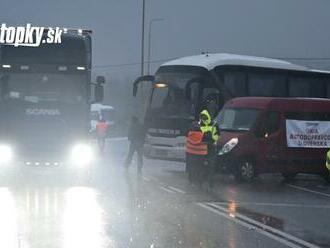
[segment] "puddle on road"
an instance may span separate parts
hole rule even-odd
[[[270,215],[266,215],[243,207],[238,206],[238,208],[234,202],[230,202],[228,205],[229,214],[230,213],[234,211],[252,219],[259,222],[263,224],[274,228],[283,231],[284,229],[284,220]],[[235,210],[232,209],[236,208],[235,209]]]

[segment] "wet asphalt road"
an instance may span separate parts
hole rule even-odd
[[[241,247],[275,247],[330,247],[330,186],[325,185],[321,178],[311,176],[300,176],[290,184],[283,182],[280,176],[274,175],[260,177],[251,184],[238,184],[228,176],[219,177],[215,188],[212,192],[188,185],[184,172],[184,164],[177,162],[169,162],[154,160],[146,160],[143,174],[138,177],[134,163],[128,172],[122,167],[128,144],[126,140],[116,139],[109,142],[107,149],[108,153],[105,160],[94,165],[90,181],[86,181],[73,177],[65,178],[48,170],[40,169],[0,183],[0,247],[48,248],[76,248],[135,247],[203,247],[207,248],[220,247],[236,248]]]

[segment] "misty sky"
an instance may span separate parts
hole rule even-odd
[[[225,52],[275,57],[330,57],[330,0],[146,0],[147,9],[146,20],[147,27],[151,18],[162,18],[166,20],[154,24],[152,35],[152,60],[156,60],[198,54],[202,51],[217,52]],[[93,29],[94,33],[93,44],[93,66],[132,63],[140,61],[141,10],[142,0],[99,0],[93,1],[81,0],[77,1],[67,0],[48,1],[42,0],[16,1],[8,0],[1,0],[1,22],[10,25],[23,25],[29,22],[35,25],[68,27]],[[139,73],[139,65],[135,66],[95,68],[94,73],[100,73],[117,77],[136,77]],[[330,63],[322,61],[318,64],[322,68],[330,68]],[[155,63],[151,69],[155,70],[159,63]]]

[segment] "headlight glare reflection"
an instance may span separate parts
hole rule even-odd
[[[8,145],[4,144],[0,144],[0,161],[1,165],[3,163],[8,163],[12,160],[13,156],[13,152],[12,148]]]
[[[71,154],[71,159],[74,164],[81,165],[87,165],[92,162],[93,158],[93,151],[91,146],[87,144],[75,144],[77,145],[73,146]]]

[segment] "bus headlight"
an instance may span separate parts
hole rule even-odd
[[[12,148],[8,145],[2,144],[0,144],[0,163],[7,163],[11,161],[13,157],[13,152]]]
[[[94,155],[93,150],[91,146],[87,144],[77,144],[72,148],[71,155],[71,161],[75,164],[80,166],[81,165],[87,165],[93,161]]]
[[[238,143],[238,138],[233,138],[227,142],[222,148],[219,152],[218,155],[222,155],[227,153],[231,151]]]

